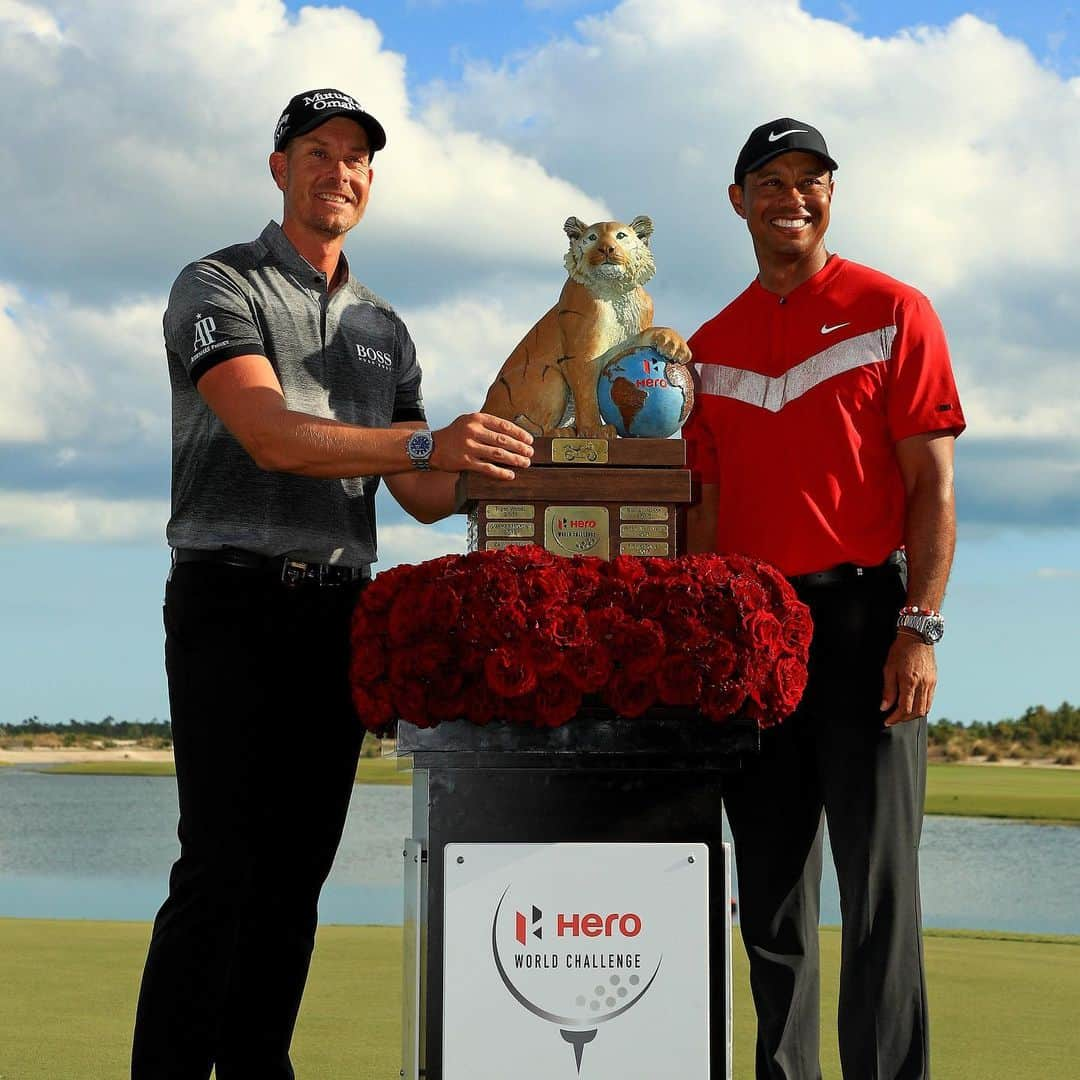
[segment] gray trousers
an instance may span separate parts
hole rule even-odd
[[[734,837],[739,884],[739,915],[757,1014],[756,1080],[820,1080],[819,1045],[820,1018],[818,932],[823,816],[827,821],[841,898],[842,948],[838,1032],[844,1080],[929,1080],[928,1018],[922,948],[918,858],[925,788],[926,721],[884,729],[880,707],[883,663],[893,638],[897,608],[904,602],[899,576],[802,589],[799,597],[810,605],[815,624],[808,689],[797,712],[781,727],[764,732],[761,759],[746,774],[725,785],[724,800]]]

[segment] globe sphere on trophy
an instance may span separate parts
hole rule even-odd
[[[597,393],[600,412],[605,422],[613,426],[620,437],[668,438],[680,429],[688,417],[694,402],[693,382],[685,366],[664,356],[652,347],[637,347],[608,361],[600,372]]]

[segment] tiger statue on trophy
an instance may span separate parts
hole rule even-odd
[[[643,287],[655,274],[655,262],[648,242],[654,228],[650,217],[640,215],[628,224],[608,220],[590,225],[570,216],[563,226],[571,244],[563,262],[569,275],[556,304],[532,327],[506,360],[488,391],[481,411],[509,419],[534,435],[614,439],[616,428],[603,422],[597,399],[598,376],[608,362],[633,349],[651,346],[668,359],[686,365],[692,356],[683,338],[673,329],[652,326],[653,301]]]

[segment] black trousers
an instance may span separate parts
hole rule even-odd
[[[739,882],[741,931],[749,958],[752,991],[758,1018],[756,1073],[758,1080],[820,1080],[818,927],[824,811],[841,894],[842,948],[838,1029],[842,1069],[845,1080],[929,1080],[927,1003],[923,965],[918,869],[926,768],[926,722],[912,722],[886,730],[879,709],[884,661],[895,634],[895,617],[904,595],[899,575],[799,590],[815,621],[808,688],[798,711],[782,726],[764,733],[759,766],[725,786],[724,800],[734,837]]]
[[[175,567],[165,590],[166,655],[179,800],[180,857],[171,870],[169,895],[155,921],[139,997],[132,1060],[132,1080],[206,1080],[215,1065],[218,1080],[283,1080],[294,1076],[288,1053],[314,943],[319,893],[336,853],[349,803],[363,731],[351,707],[348,688],[349,619],[360,585],[287,587],[262,572],[216,564],[185,563]]]

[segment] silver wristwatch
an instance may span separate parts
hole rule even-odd
[[[897,619],[897,628],[910,631],[921,639],[925,645],[934,645],[943,638],[944,627],[944,620],[940,614],[911,614],[901,613]]]
[[[434,443],[432,432],[427,429],[417,429],[411,433],[406,443],[406,450],[413,466],[417,469],[423,471],[430,469],[430,459],[434,449]]]

